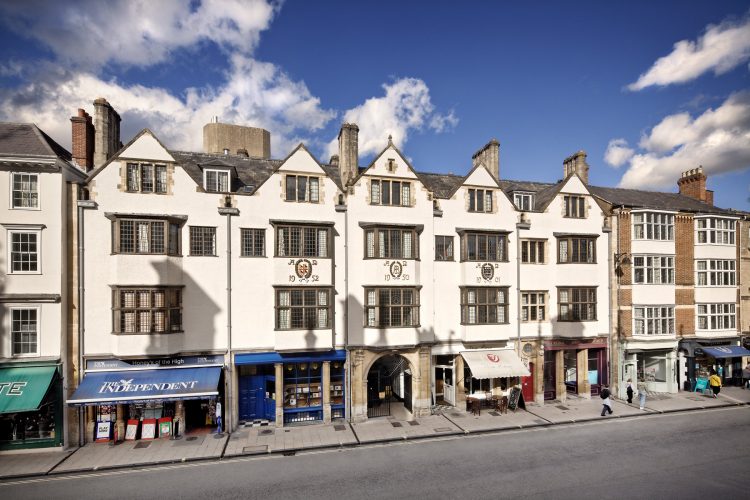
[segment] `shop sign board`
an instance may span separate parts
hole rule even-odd
[[[156,419],[144,419],[143,421],[142,428],[141,439],[154,439],[156,430]]]
[[[139,421],[135,419],[132,419],[127,421],[125,440],[127,441],[131,441],[136,439]]]
[[[171,358],[133,359],[126,360],[116,359],[94,360],[87,360],[86,365],[86,371],[99,371],[136,369],[138,370],[150,368],[152,369],[165,368],[224,365],[224,355],[204,355],[202,356],[187,356]]]
[[[103,422],[99,421],[101,422],[97,422],[96,433],[96,441],[109,441],[110,439],[111,422],[107,421],[108,422]]]

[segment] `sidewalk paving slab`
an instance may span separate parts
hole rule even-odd
[[[64,450],[60,449],[53,451],[25,450],[17,452],[12,451],[0,453],[0,479],[5,479],[17,477],[45,475],[74,452],[76,450]]]
[[[464,431],[466,434],[484,432],[488,432],[511,429],[517,429],[549,425],[550,422],[528,411],[520,408],[515,411],[510,411],[503,413],[490,409],[482,409],[479,415],[477,415],[455,408],[451,410],[443,412],[443,416]]]
[[[601,398],[595,397],[590,399],[574,397],[568,397],[565,402],[557,401],[548,401],[541,405],[533,404],[527,404],[527,411],[553,424],[562,424],[594,420],[599,420],[605,418],[618,418],[638,415],[648,413],[649,409],[641,411],[636,403],[630,405],[625,401],[613,399],[613,414],[602,417],[601,413],[603,404]]]
[[[417,418],[411,421],[399,420],[386,417],[369,419],[365,422],[352,424],[352,428],[359,442],[364,444],[425,438],[439,436],[465,434],[464,430],[460,428],[442,415],[431,415]]]
[[[286,452],[325,448],[351,446],[358,444],[356,437],[348,423],[344,421],[330,424],[321,424],[297,426],[278,428],[272,426],[262,427],[244,428],[234,432],[228,441],[224,455],[226,457],[281,452]]]
[[[108,443],[90,443],[79,449],[63,462],[52,470],[52,474],[97,470],[121,467],[180,462],[218,458],[222,455],[228,435],[205,434],[196,436],[184,437],[178,440],[160,439],[145,441],[126,441],[111,447]]]

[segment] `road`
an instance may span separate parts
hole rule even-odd
[[[406,498],[559,498],[750,498],[750,406],[622,419],[606,418],[593,422],[464,437],[450,437],[341,450],[311,452],[292,456],[269,456],[105,472],[14,481],[0,483],[0,498],[113,499],[193,498],[214,500],[236,498],[264,499],[333,498],[347,499]]]

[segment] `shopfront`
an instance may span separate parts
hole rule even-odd
[[[723,340],[719,339],[713,340],[685,340],[680,342],[680,349],[685,366],[681,373],[684,378],[683,387],[686,391],[694,389],[697,378],[707,378],[713,369],[722,379],[723,385],[741,385],[741,375],[743,364],[743,357],[750,356],[750,350],[740,345],[737,338]]]
[[[606,338],[598,337],[593,339],[577,340],[557,339],[543,342],[544,352],[543,387],[545,400],[564,399],[568,394],[586,397],[598,395],[602,386],[609,383],[608,370],[608,352]]]
[[[285,353],[272,352],[235,354],[235,359],[238,381],[238,419],[240,423],[254,423],[275,422],[279,425],[312,422],[329,422],[333,419],[345,418],[345,372],[346,350],[321,352]]]
[[[488,394],[496,396],[506,395],[511,387],[520,386],[521,377],[528,377],[530,372],[513,349],[487,349],[485,350],[477,350],[461,351],[460,355],[464,360],[463,383],[464,391],[467,397],[473,397],[481,399]]]
[[[217,404],[223,401],[223,356],[219,355],[140,360],[89,360],[83,381],[69,400],[67,404],[86,408],[88,438],[96,441],[150,439],[195,433],[217,432],[220,416]]]
[[[0,450],[54,447],[63,445],[62,383],[58,365],[27,366],[16,365],[0,367]]]

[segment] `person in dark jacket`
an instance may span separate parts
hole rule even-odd
[[[632,379],[628,379],[627,382],[627,387],[626,391],[627,395],[627,402],[628,404],[632,404],[632,400],[634,393],[632,385]]]
[[[606,413],[613,414],[612,407],[612,403],[610,398],[611,394],[609,389],[607,385],[604,385],[600,392],[600,396],[603,401],[603,406],[601,416],[605,416]]]

